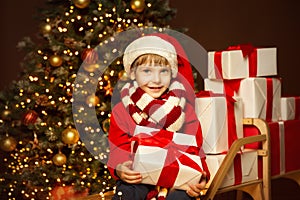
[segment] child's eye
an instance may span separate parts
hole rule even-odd
[[[162,69],[161,72],[161,73],[166,74],[170,72],[171,71],[167,68],[166,69]]]
[[[152,71],[148,69],[143,69],[143,72],[146,73],[150,73]]]

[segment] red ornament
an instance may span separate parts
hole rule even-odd
[[[30,111],[27,111],[24,115],[22,120],[23,124],[27,126],[31,124],[35,124],[38,118],[38,113],[32,110],[28,110]]]
[[[85,63],[90,64],[96,64],[98,60],[98,54],[96,50],[89,48],[85,49],[84,49],[81,55],[81,58]]]

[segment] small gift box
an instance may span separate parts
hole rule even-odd
[[[276,78],[247,78],[239,80],[215,80],[205,79],[205,90],[209,90],[218,93],[224,93],[230,96],[240,97],[243,102],[244,112],[244,118],[260,118],[269,121],[278,121],[281,117],[281,105],[280,101],[281,95],[281,83],[280,79]]]
[[[300,120],[300,96],[295,96],[293,97],[281,97],[281,120]]]
[[[243,107],[242,102],[240,98],[235,99],[229,96],[222,95],[218,95],[208,91],[201,91],[196,95],[197,97],[195,101],[195,109],[196,113],[201,125],[203,138],[203,149],[206,154],[215,154],[225,152],[229,149],[234,140],[238,139],[243,137]]]
[[[208,52],[208,79],[238,79],[250,77],[268,76],[272,76],[277,74],[277,67],[276,48],[256,48],[251,45],[247,44],[246,45],[230,46],[227,50],[223,51],[216,51]]]
[[[202,175],[202,163],[199,154],[200,149],[197,146],[196,138],[192,135],[177,133],[145,127],[137,126],[134,135],[132,144],[134,155],[133,169],[140,172],[142,175],[142,183],[162,186],[162,187],[186,190],[189,188],[188,184],[195,184],[199,182]]]
[[[241,153],[240,153],[235,157],[233,165],[231,166],[222,183],[220,187],[221,188],[234,185],[237,185],[241,183],[258,179],[258,159],[257,152],[254,150],[248,150]],[[209,180],[212,180],[220,167],[226,155],[227,154],[220,154],[216,155],[207,155],[206,160],[207,165],[210,170],[211,175],[211,179]],[[207,183],[210,184],[210,182]]]

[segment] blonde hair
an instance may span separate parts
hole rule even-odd
[[[130,70],[138,68],[136,67],[143,64],[148,64],[162,66],[169,66],[170,68],[170,65],[168,61],[165,57],[155,54],[146,54],[139,56],[133,63]]]

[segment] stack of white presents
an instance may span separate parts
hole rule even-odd
[[[250,126],[243,126],[242,122],[243,118],[260,118],[266,120],[269,124],[271,136],[271,175],[273,176],[300,169],[300,159],[295,159],[300,151],[300,146],[298,142],[300,139],[300,134],[296,132],[300,129],[300,97],[293,96],[289,97],[282,97],[281,92],[281,80],[277,75],[277,63],[276,48],[255,48],[250,45],[241,45],[231,47],[223,51],[208,52],[208,77],[204,82],[205,91],[198,92],[196,100],[196,112],[202,127],[204,141],[203,148],[207,156],[207,162],[211,175],[211,179],[214,176],[232,143],[235,139],[259,134],[258,130],[254,127]],[[262,177],[261,160],[259,160],[255,150],[262,144],[256,143],[254,144],[246,145],[235,159],[234,164],[231,168],[224,181],[222,187],[233,185],[257,179]]]

